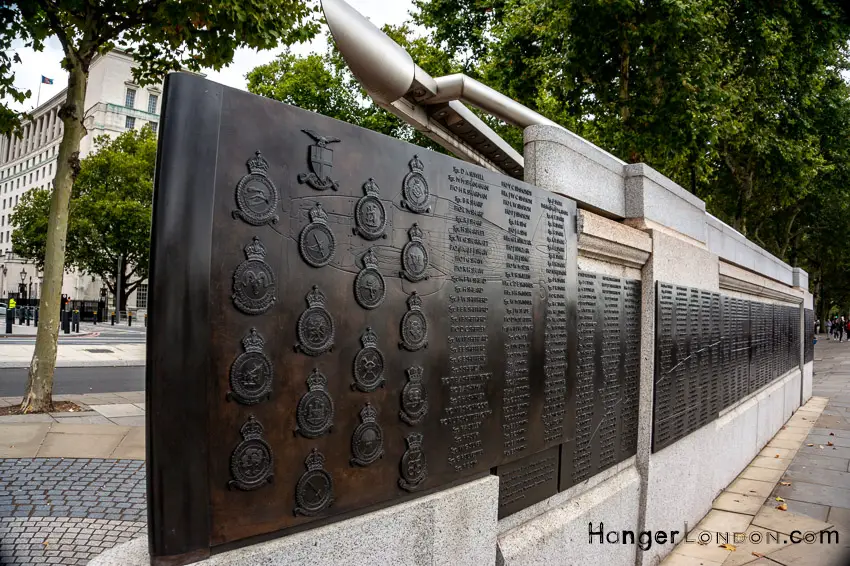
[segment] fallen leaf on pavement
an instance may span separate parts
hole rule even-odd
[[[779,504],[776,508],[781,511],[786,511],[787,509],[787,504],[785,503]]]
[[[830,431],[829,436],[835,436],[833,432],[831,432]]]
[[[775,458],[780,458],[780,456],[781,455],[777,454],[776,453]]]
[[[813,443],[809,443],[808,442],[807,446],[811,447],[815,445]]]
[[[756,552],[752,552],[751,554],[756,557],[760,558],[764,558],[765,556],[764,554]]]
[[[727,544],[722,544],[718,546],[721,548],[723,548],[730,551],[734,551],[736,550],[736,546],[731,544],[725,543]]]
[[[784,486],[790,486],[791,484],[791,482],[785,482],[783,481],[779,483],[781,484],[779,485]]]
[[[784,502],[785,500],[781,497],[778,496],[774,499],[779,502]]]
[[[833,443],[828,441],[827,444],[827,446],[834,446],[834,444]]]
[[[817,446],[820,448],[818,449],[822,449],[825,447],[822,445]]]

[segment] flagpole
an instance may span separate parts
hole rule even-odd
[[[40,103],[40,94],[41,88],[43,81],[43,79],[40,79],[37,98],[37,103],[35,107],[37,109]]]

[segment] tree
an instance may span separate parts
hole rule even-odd
[[[318,24],[312,16],[315,9],[300,0],[269,0],[259,5],[250,0],[219,0],[171,2],[164,0],[111,0],[103,2],[84,2],[77,0],[29,0],[0,5],[0,93],[19,100],[26,94],[14,86],[11,65],[16,56],[11,49],[12,40],[18,39],[40,52],[47,37],[57,36],[64,52],[63,67],[69,73],[66,97],[59,112],[64,128],[51,197],[45,251],[41,319],[21,409],[25,412],[43,412],[52,409],[52,389],[57,347],[61,285],[65,264],[66,239],[72,187],[80,169],[79,154],[80,141],[86,133],[83,121],[89,68],[94,58],[119,46],[135,56],[137,64],[132,73],[140,86],[158,81],[166,72],[183,68],[197,71],[205,67],[218,69],[232,60],[236,48],[240,46],[262,49],[274,48],[281,40],[288,44],[308,39],[316,33]],[[13,133],[23,117],[3,103],[0,113],[0,133]]]
[[[120,264],[120,310],[126,310],[127,298],[148,275],[150,232],[156,148],[156,136],[147,125],[141,131],[131,130],[113,138],[102,136],[95,140],[96,152],[82,160],[71,198],[65,263],[83,272],[98,276],[105,281],[110,292],[115,294]],[[36,189],[27,193],[10,218],[13,227],[12,244],[14,253],[39,265],[43,265],[46,242],[50,195],[48,189]]]
[[[331,45],[325,53],[299,56],[287,51],[268,64],[258,66],[247,74],[247,87],[250,92],[318,113],[437,151],[445,153],[443,148],[398,118],[374,104],[351,73],[338,52]],[[407,50],[423,69],[437,76],[457,72],[458,67],[446,53],[425,38],[415,37],[408,26],[385,26],[383,30]]]

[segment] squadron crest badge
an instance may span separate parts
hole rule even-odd
[[[333,168],[333,150],[328,147],[329,144],[341,142],[340,138],[322,136],[311,130],[304,129],[302,131],[312,138],[316,142],[309,147],[308,159],[311,172],[306,174],[299,174],[298,179],[299,183],[308,185],[316,190],[323,191],[330,189],[337,191],[339,187],[338,182],[332,179],[330,175]]]
[[[238,209],[232,212],[233,218],[241,219],[255,226],[278,223],[279,217],[276,212],[279,201],[279,192],[267,174],[270,165],[262,156],[260,151],[256,151],[255,157],[248,160],[247,165],[249,173],[241,178],[236,188],[235,197]]]
[[[409,310],[405,313],[401,321],[401,341],[398,347],[411,351],[416,351],[428,346],[427,338],[428,324],[425,316],[421,309],[422,301],[415,290],[407,300]]]
[[[403,195],[402,206],[406,207],[412,212],[422,214],[430,211],[429,200],[430,202],[430,190],[427,181],[423,175],[424,169],[424,165],[416,154],[409,164],[410,172],[404,177],[402,189]]]
[[[296,414],[297,428],[295,432],[307,438],[317,438],[330,431],[333,425],[334,405],[327,388],[327,378],[315,367],[307,379],[308,392],[304,394],[297,405]]]
[[[422,450],[423,434],[414,432],[408,435],[405,439],[407,445],[407,449],[401,460],[400,467],[400,472],[401,476],[398,481],[399,487],[410,492],[417,490],[422,487],[423,482],[427,476],[427,464],[425,456]]]
[[[314,447],[305,461],[306,471],[297,482],[295,495],[296,505],[294,515],[314,516],[327,508],[334,502],[333,487],[333,482],[330,475],[324,468],[325,457]]]
[[[423,368],[419,366],[414,366],[406,369],[408,381],[403,390],[401,396],[401,402],[402,410],[398,413],[401,420],[410,425],[417,425],[421,423],[428,410],[427,393],[424,387],[422,379],[423,373]]]
[[[424,233],[417,223],[414,223],[408,232],[410,241],[404,247],[402,251],[402,265],[403,269],[399,275],[413,282],[417,282],[428,278],[426,271],[429,265],[429,254],[423,242]]]
[[[351,388],[364,392],[373,392],[379,387],[384,387],[385,381],[383,376],[385,364],[384,357],[377,347],[378,338],[371,327],[367,327],[361,339],[363,347],[356,355],[354,361],[354,383]]]
[[[332,349],[335,336],[335,325],[332,317],[325,307],[326,297],[318,287],[314,285],[306,297],[308,307],[299,318],[297,326],[297,334],[299,341],[296,349],[310,356],[318,356]]]
[[[246,491],[255,490],[272,481],[273,457],[271,448],[263,438],[264,428],[252,415],[242,427],[240,432],[243,438],[242,442],[236,447],[231,456],[231,472],[233,479],[227,483],[230,489],[235,488]]]
[[[364,308],[369,310],[374,309],[381,305],[384,300],[386,293],[386,286],[384,278],[378,270],[378,261],[371,247],[363,257],[363,268],[358,274],[355,279],[354,286],[355,297],[359,305]]]
[[[254,237],[252,243],[245,246],[244,251],[247,259],[238,266],[233,276],[233,293],[232,298],[236,307],[244,313],[254,315],[265,313],[276,301],[275,291],[276,287],[275,276],[271,268],[264,260],[266,253],[266,248],[258,238]]]
[[[242,404],[252,405],[270,397],[272,388],[273,376],[272,363],[263,351],[264,340],[254,327],[249,332],[242,340],[244,352],[237,357],[230,368],[230,384],[231,390],[227,395],[228,400],[233,399]]]
[[[379,197],[379,187],[372,177],[363,186],[365,195],[359,199],[355,207],[355,211],[354,216],[356,225],[353,229],[354,234],[370,241],[388,237],[385,232],[387,221],[387,214],[384,206]]]
[[[311,222],[301,231],[299,238],[299,250],[304,260],[313,267],[323,267],[331,262],[335,253],[336,244],[334,235],[327,223],[328,215],[322,208],[321,204],[317,203],[309,212]]]
[[[380,426],[377,422],[377,411],[369,402],[360,412],[361,423],[355,430],[352,436],[352,454],[351,465],[364,467],[369,465],[383,457],[384,452],[383,447],[383,432]]]

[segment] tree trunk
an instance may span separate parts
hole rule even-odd
[[[26,413],[37,412],[47,412],[53,409],[52,399],[53,381],[57,352],[61,292],[65,263],[66,240],[69,214],[69,204],[73,185],[79,170],[79,151],[81,139],[85,135],[84,120],[84,106],[87,84],[87,71],[78,59],[67,56],[69,76],[66,99],[58,115],[63,120],[64,132],[60,146],[49,213],[39,323],[34,353],[30,365],[26,391],[21,404],[21,410]]]

